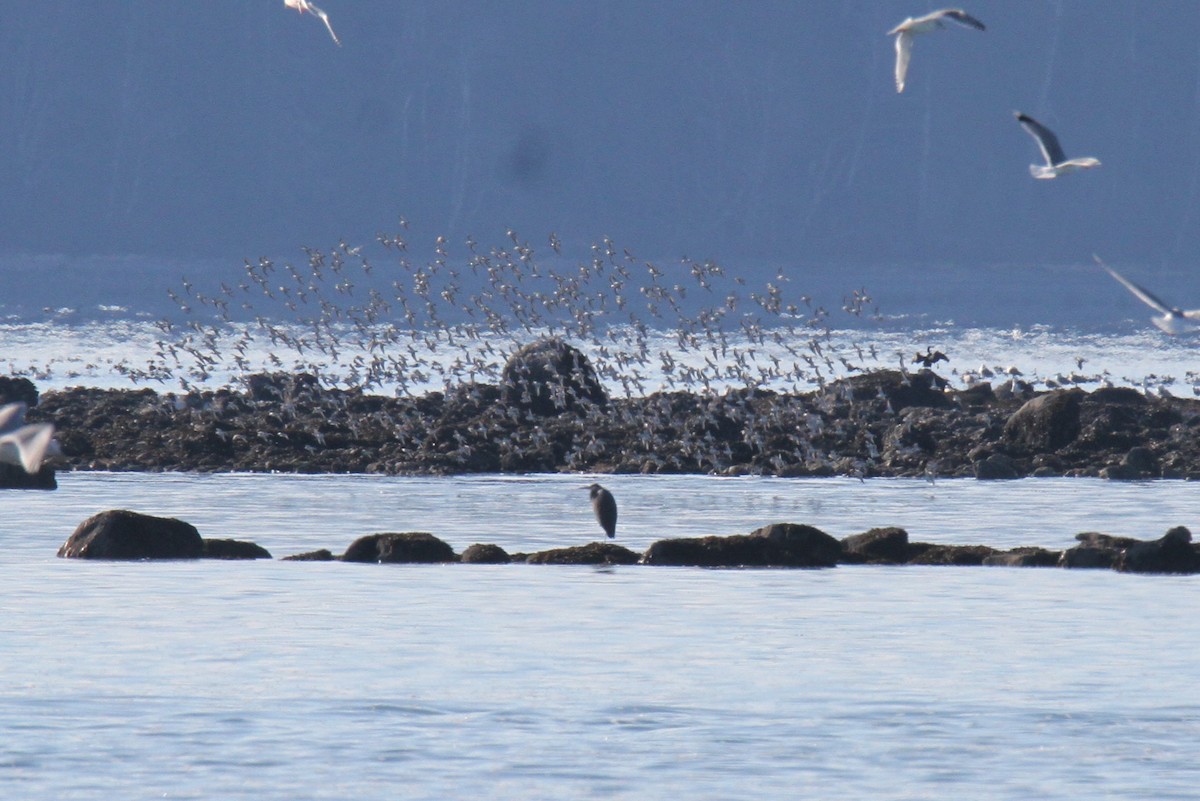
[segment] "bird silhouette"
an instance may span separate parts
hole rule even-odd
[[[593,510],[599,523],[609,538],[614,538],[618,514],[616,502],[612,494],[598,483],[594,483],[585,488],[589,489]]]

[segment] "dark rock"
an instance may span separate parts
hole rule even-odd
[[[1135,446],[1126,453],[1120,465],[1110,465],[1100,470],[1100,477],[1112,480],[1141,480],[1158,477],[1162,473],[1158,458],[1150,448],[1142,446]]]
[[[337,558],[327,549],[320,549],[315,551],[292,555],[282,558],[282,561],[333,561]]]
[[[615,543],[593,542],[584,545],[555,549],[529,554],[525,561],[530,564],[587,565],[625,565],[636,564],[639,560],[639,554]]]
[[[196,559],[204,556],[204,542],[194,526],[176,519],[155,517],[125,510],[110,510],[95,515],[83,522],[60,548],[58,557],[118,560],[154,559]]]
[[[974,464],[975,476],[977,480],[1004,480],[1019,479],[1021,475],[1013,459],[1005,454],[994,453]]]
[[[1054,451],[1072,442],[1080,433],[1080,409],[1083,392],[1077,389],[1051,392],[1031,399],[1010,416],[1004,428],[1004,434],[1008,440],[1035,452]]]
[[[422,532],[410,532],[408,533],[380,533],[363,536],[353,542],[347,549],[341,558],[346,562],[434,563],[454,562],[458,560],[450,546],[430,533]]]
[[[1075,535],[1075,539],[1087,547],[1110,550],[1120,550],[1136,544],[1142,541],[1129,537],[1119,537],[1097,532],[1083,532]]]
[[[0,376],[0,406],[6,405],[10,403],[21,402],[25,403],[27,407],[32,408],[38,404],[38,391],[33,383],[28,378],[20,377]]]
[[[520,406],[540,415],[549,415],[579,407],[583,402],[603,407],[608,402],[607,394],[590,362],[582,352],[557,338],[537,340],[521,348],[509,357],[502,370],[501,399],[506,404]]]
[[[651,545],[642,558],[643,564],[658,565],[722,567],[787,567],[810,568],[835,566],[841,554],[841,542],[811,527],[780,524],[761,529],[750,535],[717,536],[660,540]],[[817,534],[795,531],[799,529],[806,529]]]
[[[1112,567],[1119,552],[1115,549],[1083,545],[1062,551],[1057,566],[1065,568],[1096,569],[1107,569]]]
[[[52,490],[57,489],[57,484],[55,470],[48,465],[43,465],[37,473],[29,474],[21,466],[5,463],[0,463],[0,489],[33,489]]]
[[[465,563],[490,564],[502,564],[510,562],[510,557],[501,547],[494,544],[481,544],[477,543],[466,548],[460,555],[460,562]]]
[[[997,553],[995,549],[986,546],[976,545],[947,545],[916,543],[913,547],[922,546],[919,552],[907,564],[916,565],[959,566],[981,566],[986,558]]]
[[[954,405],[944,391],[948,382],[929,369],[923,369],[916,373],[902,373],[897,370],[879,370],[847,378],[831,383],[825,393],[841,396],[849,389],[850,396],[856,401],[874,400],[882,395],[895,413],[909,407],[947,408]]]
[[[811,561],[826,566],[834,566],[843,554],[842,543],[837,539],[815,527],[803,524],[778,523],[768,525],[751,532],[750,536],[767,539],[785,548],[798,559]]]
[[[204,558],[235,560],[272,559],[271,554],[265,549],[255,543],[230,539],[204,539]]]
[[[982,564],[986,566],[1031,567],[1056,567],[1059,563],[1061,552],[1057,551],[1051,551],[1037,547],[1020,547],[1007,551],[994,553],[985,557]]]
[[[252,400],[260,402],[279,401],[292,401],[302,397],[311,397],[320,393],[320,383],[316,376],[308,373],[275,372],[254,374],[243,378],[248,394]]]
[[[883,528],[874,528],[860,534],[848,536],[841,541],[845,555],[857,555],[863,561],[874,563],[899,564],[909,560],[909,540],[907,531],[897,527],[887,527]]]
[[[996,396],[991,384],[987,382],[980,382],[960,391],[953,393],[953,398],[963,404],[969,406],[987,406],[996,401]]]
[[[1147,399],[1141,392],[1129,387],[1100,387],[1093,391],[1087,398],[1091,403],[1109,405],[1124,405],[1136,407],[1144,407],[1148,405]]]
[[[1147,573],[1174,573],[1187,574],[1200,572],[1200,554],[1192,544],[1190,531],[1185,527],[1180,526],[1171,529],[1160,539],[1131,545],[1119,554],[1113,566],[1117,571]]]

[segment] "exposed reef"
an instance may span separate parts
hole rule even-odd
[[[450,544],[427,532],[369,534],[355,539],[340,557],[326,549],[284,557],[284,561],[332,561],[370,563],[431,564],[456,563],[578,565],[643,565],[724,568],[831,568],[841,565],[894,565],[1101,568],[1137,573],[1192,574],[1200,572],[1200,549],[1191,542],[1191,532],[1183,526],[1170,529],[1162,538],[1147,541],[1092,532],[1077,535],[1078,546],[1058,551],[1025,546],[1003,551],[986,546],[910,542],[906,530],[897,527],[877,528],[839,540],[813,526],[778,522],[745,534],[657,540],[641,554],[613,542],[595,542],[525,554],[508,554],[497,545],[475,543],[458,555]],[[272,558],[266,550],[251,542],[227,539],[203,539],[194,527],[180,520],[155,517],[125,510],[104,511],[83,522],[57,552],[60,557],[104,560],[237,559]]]
[[[1006,480],[1028,476],[1087,476],[1121,479],[1200,478],[1200,399],[1148,396],[1128,388],[1034,392],[1026,386],[982,384],[954,391],[934,372],[883,370],[843,379],[814,392],[786,394],[760,389],[731,390],[721,394],[662,392],[643,397],[604,399],[589,380],[533,383],[524,372],[511,385],[461,384],[445,392],[398,398],[321,387],[311,375],[254,375],[243,388],[187,393],[81,388],[45,392],[27,418],[54,422],[62,448],[59,470],[433,474],[541,472],[688,473],[728,475],[968,477]]]

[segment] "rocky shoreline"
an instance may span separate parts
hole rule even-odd
[[[1066,389],[1038,392],[1017,381],[954,390],[933,370],[911,373],[887,369],[853,376],[812,392],[788,394],[759,389],[731,390],[721,394],[662,392],[636,398],[607,398],[593,379],[514,379],[498,384],[461,384],[447,391],[400,398],[323,387],[308,374],[261,374],[248,377],[244,387],[178,394],[157,391],[80,388],[39,393],[23,379],[2,379],[0,400],[31,399],[28,420],[54,422],[63,454],[56,467],[68,470],[421,474],[564,472],[802,476],[1019,478],[1029,476],[1083,476],[1115,479],[1200,478],[1200,400],[1146,395],[1131,388]]]
[[[457,554],[449,544],[428,532],[378,533],[357,537],[339,557],[326,549],[283,557],[285,561],[336,561],[366,563],[423,564],[467,563],[484,564],[631,565],[724,568],[831,568],[841,565],[887,565],[1037,567],[1110,569],[1122,572],[1170,574],[1200,573],[1200,548],[1192,543],[1189,529],[1175,526],[1158,540],[1144,541],[1091,532],[1076,535],[1078,545],[1058,551],[1033,546],[999,550],[981,545],[953,545],[910,542],[906,530],[897,527],[877,528],[839,540],[810,525],[782,523],[765,526],[747,534],[658,540],[640,554],[614,542],[598,542],[531,553],[508,553],[496,544],[476,543]],[[229,539],[204,539],[192,525],[176,519],[155,517],[126,510],[109,510],[82,522],[58,551],[58,557],[106,560],[218,559],[271,559],[271,554],[255,543]]]

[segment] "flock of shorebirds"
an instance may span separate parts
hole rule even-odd
[[[229,363],[244,373],[263,367],[250,362],[250,350],[269,344],[268,367],[314,372],[328,382],[367,389],[393,385],[398,394],[442,382],[446,388],[498,377],[506,356],[533,336],[556,336],[587,344],[600,377],[632,396],[659,390],[714,390],[732,383],[797,391],[880,362],[879,352],[832,338],[829,312],[802,294],[792,302],[783,270],[756,290],[712,262],[683,259],[681,264],[661,267],[605,240],[592,245],[590,258],[572,268],[539,266],[533,247],[510,230],[506,244],[486,249],[468,237],[465,253],[452,258],[445,238],[437,238],[434,260],[421,264],[409,260],[404,219],[399,232],[376,238],[398,260],[400,272],[376,269],[361,248],[341,244],[329,253],[309,249],[307,266],[246,261],[244,279],[206,293],[184,278],[181,290],[169,292],[189,321],[180,326],[164,318],[155,356],[142,367],[119,366],[134,382],[177,380],[186,391]],[[0,459],[34,472],[53,449],[53,429],[46,424],[25,425],[24,408],[13,403],[0,409]],[[904,92],[915,38],[955,24],[983,32],[984,23],[960,9],[945,9],[905,20],[887,33],[895,38],[897,92]],[[1028,115],[1016,112],[1017,121],[1035,140],[1045,163],[1029,166],[1035,179],[1049,179],[1098,167],[1095,157],[1068,158],[1054,132]],[[1190,328],[1200,312],[1172,306],[1097,259],[1097,263],[1128,291],[1155,311],[1154,325],[1171,334]],[[308,0],[284,0],[285,7],[321,20],[336,45],[342,45],[326,13]],[[857,317],[871,312],[871,299],[863,289],[844,297],[842,310]],[[561,257],[561,243],[550,233],[547,247]],[[210,323],[192,313],[205,306],[214,313]],[[902,372],[907,359],[898,352]]]

